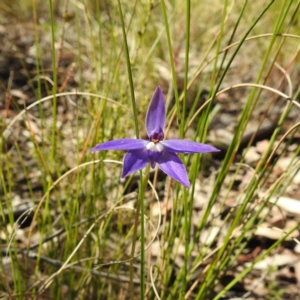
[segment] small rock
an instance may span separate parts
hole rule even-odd
[[[259,160],[261,156],[259,155],[261,154],[257,153],[256,148],[257,147],[251,146],[245,154],[245,162],[249,164],[253,163]]]

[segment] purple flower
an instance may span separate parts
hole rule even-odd
[[[123,165],[122,178],[134,172],[142,169],[150,163],[153,169],[157,163],[161,170],[186,187],[189,188],[190,184],[186,170],[182,162],[176,153],[192,153],[215,152],[220,151],[212,146],[187,140],[174,139],[172,140],[164,140],[164,131],[166,116],[163,93],[160,87],[157,87],[150,102],[146,116],[146,128],[149,140],[127,138],[109,141],[98,145],[91,149],[92,152],[106,150],[124,150],[128,151],[125,156]]]

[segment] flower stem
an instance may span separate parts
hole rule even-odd
[[[139,191],[140,215],[141,213],[141,256],[141,270],[140,272],[141,276],[140,298],[141,300],[145,299],[145,235],[144,210],[145,212],[144,205],[144,196],[149,176],[150,167],[150,163],[146,168],[145,170],[145,174],[142,181],[141,180],[141,185]],[[140,171],[140,177],[142,177],[142,171]]]
[[[140,252],[141,250],[140,275],[140,298],[144,300],[145,290],[145,251],[144,253],[145,246],[145,242],[144,209],[144,195],[147,184],[149,178],[150,164],[145,168],[145,175],[143,176],[140,170],[140,176],[142,179],[140,182],[140,186],[138,200],[136,208],[136,212],[134,228],[133,235],[131,252],[130,271],[130,286],[131,300],[135,300],[134,294],[134,290],[133,277],[134,269],[133,265],[135,260],[133,259],[135,251],[137,236],[137,231],[139,223],[139,215],[141,222],[141,231],[140,235],[141,243]]]
[[[144,284],[145,280],[144,275],[144,264],[145,260],[144,251],[144,207],[143,203],[144,195],[144,186],[145,188],[144,180],[142,175],[142,171],[140,171],[140,178],[141,186],[139,190],[139,201],[137,206],[136,215],[135,225],[133,237],[132,252],[132,257],[134,256],[136,239],[138,223],[139,205],[141,208],[141,272],[140,276],[141,280],[141,286],[140,291],[141,299],[144,299],[144,295],[145,289]],[[134,92],[134,87],[132,73],[130,58],[124,21],[122,9],[121,5],[120,0],[118,0],[118,6],[121,25],[124,43],[124,48],[126,57],[128,77],[129,81],[130,88],[132,109],[134,117],[135,129],[136,138],[139,139],[139,131],[138,122],[137,111]],[[133,273],[133,258],[130,263],[130,281],[131,295],[131,299],[134,299]],[[146,174],[149,174],[149,168],[146,169]],[[147,185],[147,179],[146,182]]]

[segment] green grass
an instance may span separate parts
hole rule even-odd
[[[0,291],[9,299],[203,299],[220,299],[237,294],[236,285],[253,273],[255,263],[279,251],[287,239],[298,230],[299,220],[287,231],[280,229],[283,236],[267,245],[247,266],[238,259],[248,251],[258,227],[269,220],[273,207],[269,199],[290,193],[289,188],[299,169],[299,103],[295,101],[299,96],[299,1],[121,1],[25,1],[4,1],[0,5],[4,27],[13,24],[24,28],[23,37],[33,42],[24,48],[16,39],[4,39],[4,48],[15,43],[10,68],[24,75],[26,83],[18,83],[13,76],[0,78],[0,86],[5,102],[0,107],[3,112],[14,111],[12,116],[7,115],[1,120],[0,159],[0,204],[2,252],[0,267]],[[164,89],[168,116],[167,137],[179,137],[212,144],[222,149],[222,158],[209,155],[182,155],[192,185],[189,190],[149,169],[124,181],[120,179],[124,152],[117,151],[90,153],[89,149],[99,143],[116,138],[145,136],[144,118],[151,95],[158,84]],[[277,123],[267,137],[268,145],[255,164],[248,163],[247,155],[251,150],[251,137],[244,144],[244,138],[250,128],[253,133],[260,130],[267,119]],[[222,120],[227,113],[230,117],[231,140],[218,138],[217,132],[224,127]],[[270,299],[279,299],[286,288],[269,281]],[[278,177],[274,177],[278,162],[285,156],[292,157],[290,164]],[[17,205],[29,204],[20,217],[16,213]],[[236,188],[237,180],[243,180],[243,187]],[[27,96],[22,101],[17,91]],[[21,67],[15,70],[16,61]]]

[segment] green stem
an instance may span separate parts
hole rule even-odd
[[[56,59],[55,38],[55,24],[54,20],[53,7],[52,0],[49,0],[50,13],[51,25],[51,34],[52,40],[51,44],[52,52],[52,58],[53,78],[53,87],[52,91],[54,96],[53,99],[52,114],[53,118],[52,123],[52,135],[51,142],[52,146],[51,151],[51,158],[53,165],[55,164],[56,144],[56,115],[57,101],[56,97],[57,89],[57,74],[56,70],[57,68],[56,63]]]
[[[176,104],[177,112],[178,123],[180,132],[180,138],[183,138],[184,132],[184,127],[181,118],[179,98],[178,94],[177,81],[175,66],[174,58],[173,55],[172,46],[168,21],[167,13],[166,9],[165,2],[164,0],[161,0],[162,9],[164,20],[166,32],[166,36],[168,45],[169,56],[170,60],[172,75]]]
[[[118,5],[122,30],[122,33],[124,41],[124,46],[126,58],[128,76],[130,89],[131,97],[131,101],[134,118],[135,128],[136,138],[139,138],[139,132],[138,121],[136,104],[135,100],[134,87],[132,73],[130,58],[127,40],[127,38],[123,16],[120,0],[118,0]]]
[[[136,104],[135,99],[133,79],[129,52],[125,27],[123,15],[120,0],[118,0],[118,6],[122,31],[123,38],[124,42],[124,47],[126,59],[128,76],[131,96],[131,101],[134,118],[136,138],[139,138],[139,132],[137,112]],[[141,185],[139,191],[139,199],[141,214],[141,265],[140,276],[141,280],[140,295],[141,299],[144,299],[145,289],[145,274],[144,265],[145,261],[144,250],[144,205],[143,201],[144,197],[144,189],[145,185],[143,180],[142,171],[140,171],[140,181]],[[133,283],[133,263],[132,261],[130,267],[131,269],[130,274],[131,296],[132,297],[134,296]],[[135,246],[135,241],[133,241],[132,251],[134,254]],[[136,233],[138,224],[136,221],[135,226],[135,231]],[[140,212],[137,210],[137,214]]]
[[[145,247],[145,235],[144,210],[145,212],[144,205],[144,196],[149,176],[150,167],[150,163],[145,170],[145,175],[143,179],[142,181],[141,179],[141,185],[139,191],[140,212],[141,214],[141,281],[140,296],[141,300],[145,299]],[[140,171],[140,176],[142,179],[142,171]]]
[[[185,251],[184,264],[183,269],[184,267],[183,282],[181,292],[181,296],[183,299],[187,289],[187,279],[188,265],[190,238],[189,206],[188,197],[187,198],[188,193],[186,189],[184,189],[184,217],[185,239]],[[185,118],[186,108],[187,88],[188,82],[189,58],[189,54],[190,32],[190,0],[186,0],[186,34],[185,57],[185,61],[184,84],[184,93],[181,119],[182,117],[182,129],[184,129]]]

